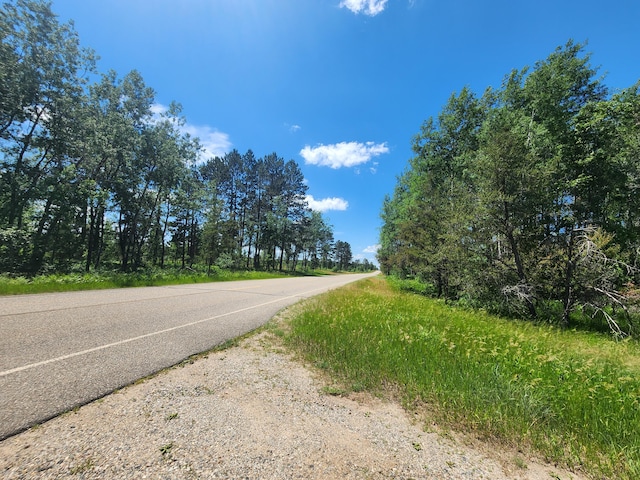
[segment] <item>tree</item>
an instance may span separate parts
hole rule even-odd
[[[77,153],[79,124],[87,79],[83,76],[93,71],[94,59],[92,52],[80,48],[77,35],[70,24],[61,25],[47,3],[27,0],[16,0],[2,4],[0,12],[0,32],[2,36],[0,94],[0,192],[0,228],[16,228],[32,236],[32,252],[21,252],[31,258],[27,262],[31,271],[37,271],[41,266],[46,252],[52,253],[68,246],[68,240],[75,242],[75,237],[66,235],[76,229],[75,207],[79,198],[74,192],[79,187],[66,180],[73,179],[78,160]]]
[[[232,259],[236,267],[279,269],[289,268],[295,269],[300,255],[304,255],[311,242],[329,241],[325,225],[310,213],[305,197],[307,189],[300,167],[292,160],[286,162],[275,153],[257,159],[251,150],[242,155],[235,150],[221,158],[212,158],[199,168],[204,181],[214,185],[215,195],[220,206],[217,220],[209,216],[207,223],[212,222],[210,232],[224,229],[223,238],[234,238],[233,243],[226,240],[219,245],[223,253]]]
[[[560,325],[569,326],[574,312],[596,308],[605,316],[620,306],[616,302],[624,297],[624,282],[634,285],[638,279],[634,267],[638,254],[638,154],[640,150],[640,104],[637,85],[607,99],[607,92],[582,45],[570,41],[531,69],[513,70],[498,90],[487,90],[479,100],[466,90],[451,97],[437,118],[425,121],[413,143],[414,155],[406,172],[399,178],[393,196],[386,198],[382,208],[381,246],[378,257],[384,272],[416,277],[432,284],[437,295],[453,300],[465,297],[467,301],[505,313],[534,317],[558,310],[561,305]]]
[[[485,247],[487,271],[479,285],[484,285],[487,297],[513,296],[525,306],[529,316],[536,317],[536,287],[531,276],[539,252],[536,245],[543,240],[537,224],[531,221],[532,212],[540,211],[540,207],[546,203],[542,197],[549,182],[549,176],[544,166],[544,159],[539,156],[534,145],[536,133],[528,118],[508,103],[493,110],[483,125],[477,159],[474,166],[481,206],[481,226],[478,230],[483,233],[481,242]]]
[[[352,260],[352,253],[350,243],[338,240],[335,245],[335,260],[337,265],[337,269],[341,271],[348,270]]]
[[[320,212],[314,211],[310,211],[310,215],[305,218],[305,228],[302,233],[305,256],[304,259],[304,267],[306,268],[309,261],[311,268],[328,268],[328,259],[333,248],[333,234],[332,227],[328,225]]]
[[[423,123],[419,134],[414,138],[412,146],[416,155],[410,162],[410,168],[401,176],[393,197],[386,200],[383,209],[383,217],[392,223],[386,222],[382,230],[379,259],[383,268],[388,271],[396,271],[404,275],[417,275],[435,285],[439,296],[454,299],[459,296],[467,280],[466,270],[459,267],[469,262],[471,254],[469,236],[473,229],[472,222],[475,217],[475,192],[474,179],[469,175],[474,153],[478,145],[478,133],[486,112],[485,99],[478,99],[466,87],[457,95],[452,95],[437,120],[429,119]]]
[[[181,107],[175,102],[165,111],[158,113],[153,90],[136,70],[122,77],[110,70],[90,86],[88,75],[95,73],[93,51],[82,48],[71,24],[60,24],[49,3],[36,0],[8,0],[0,6],[0,221],[0,270],[33,274],[48,270],[96,269],[109,264],[129,272],[150,264],[165,267],[167,245],[173,247],[173,259],[186,268],[203,259],[210,269],[214,262],[237,268],[296,268],[299,257],[327,262],[333,239],[331,229],[309,211],[305,196],[307,187],[298,165],[272,154],[257,159],[251,150],[242,155],[236,150],[196,165],[202,152],[198,140],[185,133],[186,120],[181,116]]]
[[[576,120],[582,109],[591,103],[603,101],[606,97],[606,89],[599,79],[595,78],[597,72],[589,64],[590,55],[584,53],[584,45],[570,41],[563,47],[559,47],[544,62],[538,62],[535,69],[526,79],[523,86],[525,108],[531,112],[532,121],[543,126],[548,136],[547,144],[555,147],[549,159],[553,164],[552,182],[548,187],[555,195],[555,209],[551,211],[552,221],[546,229],[554,235],[548,235],[546,239],[551,248],[559,252],[563,263],[562,276],[557,283],[560,288],[563,306],[562,325],[568,326],[575,299],[572,289],[576,258],[576,246],[577,232],[594,221],[595,203],[587,201],[585,175],[589,175],[584,169],[584,161],[589,153],[576,134]],[[607,181],[603,177],[596,182]]]

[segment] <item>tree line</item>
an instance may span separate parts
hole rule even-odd
[[[273,153],[257,159],[251,149],[243,154],[235,150],[220,157],[203,160],[199,140],[183,132],[186,121],[177,102],[159,113],[154,93],[136,70],[120,77],[113,70],[101,75],[96,69],[96,56],[92,50],[82,47],[71,23],[61,24],[51,9],[51,3],[37,0],[11,0],[0,6],[0,243],[0,272],[36,274],[49,271],[90,270],[116,267],[124,271],[164,265],[267,269],[326,268],[350,269],[353,265],[349,243],[334,241],[332,228],[319,212],[311,211],[306,200],[306,187],[300,167],[292,160],[287,161]]]
[[[452,95],[437,117],[426,120],[411,144],[415,155],[382,206],[381,246],[378,257],[384,272],[418,279],[430,286],[432,295],[522,317],[557,320],[566,327],[586,317],[622,335],[633,330],[638,296],[638,257],[640,250],[640,83],[611,95],[585,52],[585,45],[570,41],[534,66],[509,72],[499,89],[488,88],[480,97],[466,88]]]

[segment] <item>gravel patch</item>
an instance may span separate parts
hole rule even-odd
[[[471,446],[461,438],[425,430],[397,404],[359,394],[348,398],[324,394],[322,376],[298,362],[278,346],[278,339],[267,330],[240,341],[239,345],[173,368],[15,436],[0,442],[0,476],[6,480],[21,479],[343,479],[521,479],[525,480],[578,479],[582,477],[528,459],[515,461],[511,454],[497,454],[486,447]]]

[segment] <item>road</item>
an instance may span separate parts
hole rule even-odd
[[[0,297],[0,440],[69,410],[103,396],[144,377],[261,326],[283,308],[303,299],[366,277],[373,274],[303,277],[187,285]]]

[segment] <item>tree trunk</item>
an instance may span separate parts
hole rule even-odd
[[[162,231],[161,245],[161,249],[160,268],[164,268],[166,252],[165,240],[169,222],[170,206],[167,200],[167,209],[165,218]]]
[[[94,240],[97,227],[96,222],[96,209],[92,203],[88,208],[89,210],[89,221],[87,241],[87,247],[85,269],[86,272],[89,272],[93,261],[93,257],[95,246],[95,240]]]
[[[573,255],[574,239],[573,230],[569,234],[568,239],[567,260],[566,265],[564,290],[563,299],[563,313],[561,321],[561,326],[567,329],[570,325],[570,314],[574,304],[572,283],[575,266]]]
[[[513,233],[513,227],[509,220],[510,216],[508,204],[504,203],[504,213],[505,217],[504,222],[507,239],[514,256],[514,260],[519,280],[523,284],[528,284],[528,283],[524,267],[518,246]],[[526,298],[525,301],[529,314],[532,318],[536,318],[537,314],[535,306],[530,298]]]

